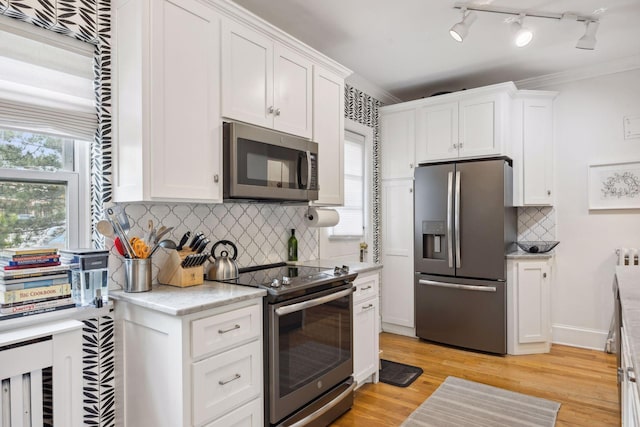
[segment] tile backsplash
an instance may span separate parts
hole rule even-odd
[[[518,241],[543,241],[556,240],[556,214],[554,208],[549,206],[539,207],[541,206],[531,206],[529,207],[521,207],[517,208],[518,225],[517,226]]]
[[[206,247],[209,252],[214,243],[220,240],[229,240],[235,243],[238,249],[237,264],[241,267],[286,261],[287,257],[287,241],[290,235],[290,229],[295,229],[298,242],[298,260],[303,261],[318,258],[318,229],[308,227],[303,220],[308,207],[275,204],[241,203],[230,203],[210,205],[198,204],[137,204],[120,204],[125,210],[131,222],[130,236],[143,236],[148,220],[152,220],[156,229],[161,225],[174,228],[166,237],[178,242],[185,232],[191,231],[192,235],[201,231],[213,242]],[[112,287],[121,288],[124,282],[124,272],[122,259],[112,247],[111,242],[106,241],[111,253],[109,261]],[[153,283],[157,283],[156,277],[169,252],[165,249],[159,249],[153,256]],[[205,273],[209,264],[205,265]]]

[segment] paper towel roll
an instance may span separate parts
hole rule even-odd
[[[339,213],[333,209],[329,209],[309,208],[305,216],[305,222],[308,227],[332,227],[338,224],[339,220]]]

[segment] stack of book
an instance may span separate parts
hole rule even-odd
[[[0,320],[8,319],[75,307],[76,303],[72,300],[68,265],[61,265],[60,256],[56,248],[9,248],[0,250]]]

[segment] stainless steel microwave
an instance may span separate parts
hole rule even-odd
[[[224,173],[223,198],[227,200],[234,199],[268,201],[310,201],[318,199],[318,144],[308,140],[272,130],[236,122],[224,122],[223,127],[223,168]]]

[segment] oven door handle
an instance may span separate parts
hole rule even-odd
[[[318,418],[327,412],[335,406],[347,396],[354,391],[358,383],[354,380],[352,384],[348,388],[333,399],[317,411],[294,423],[286,427],[300,427],[308,425],[309,423]]]
[[[275,310],[275,312],[278,316],[282,316],[288,314],[304,310],[305,309],[320,305],[349,295],[355,292],[356,288],[352,286],[351,288],[334,293],[321,297],[314,299],[280,307]]]

